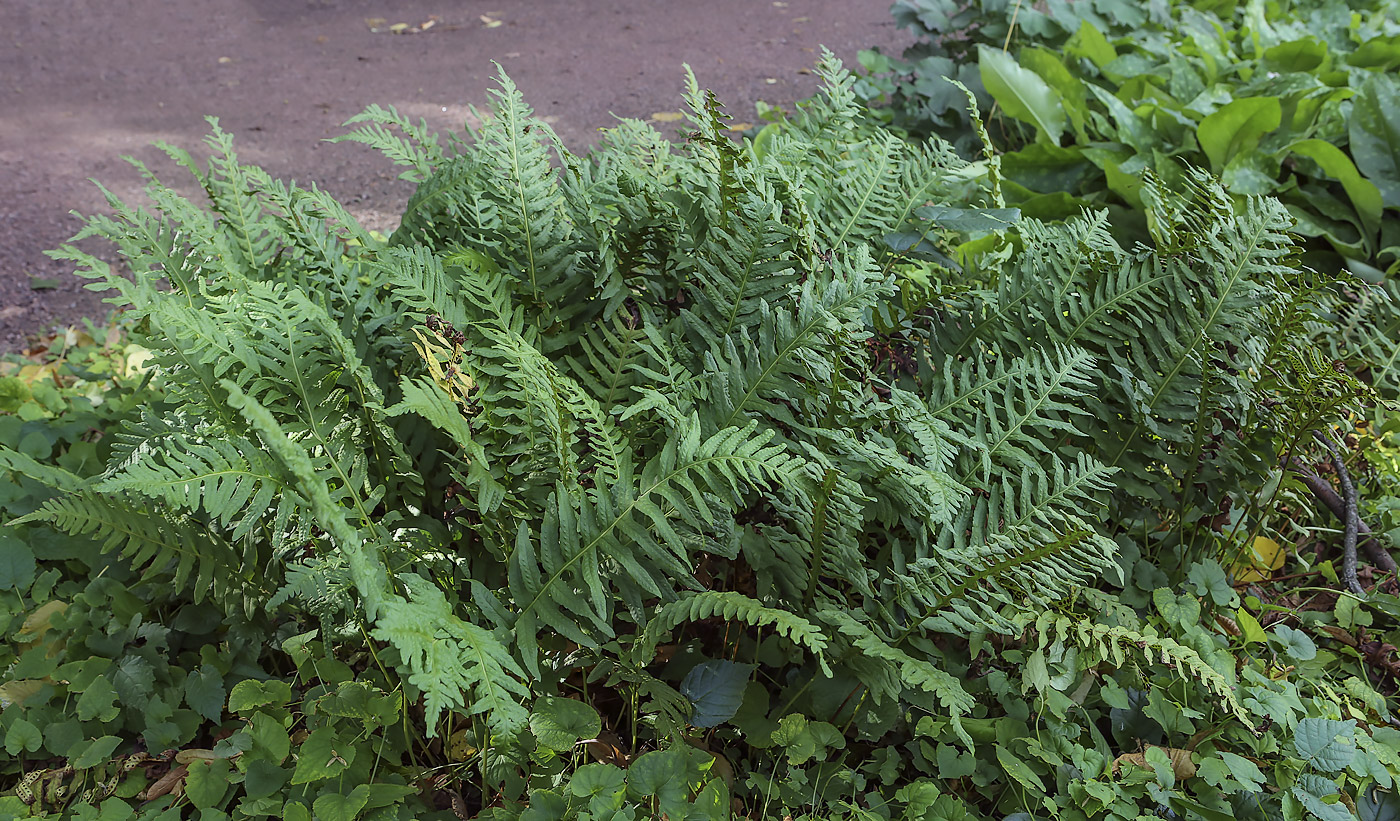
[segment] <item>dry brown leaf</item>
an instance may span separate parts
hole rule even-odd
[[[1166,752],[1170,761],[1174,775],[1178,779],[1194,777],[1197,771],[1196,765],[1192,760],[1192,754],[1190,750],[1178,748],[1155,747]],[[1146,768],[1152,767],[1147,761],[1145,752],[1141,753],[1122,754],[1115,759],[1112,768],[1113,772],[1117,775],[1123,763],[1129,763]]]
[[[150,801],[175,791],[177,795],[183,792],[183,782],[188,770],[187,766],[181,765],[167,773],[148,787],[140,796],[141,801]]]
[[[585,740],[584,743],[589,754],[595,761],[612,764],[619,767],[626,768],[630,762],[630,757],[623,749],[621,740],[613,731],[605,730],[593,739]]]

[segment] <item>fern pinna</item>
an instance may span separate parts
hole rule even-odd
[[[939,142],[916,148],[862,122],[849,75],[828,56],[825,93],[758,143],[733,143],[721,109],[691,81],[685,141],[673,144],[641,122],[622,121],[588,157],[570,155],[505,78],[483,127],[444,142],[390,110],[370,108],[349,138],[379,148],[420,185],[390,238],[371,236],[323,192],[284,185],[240,161],[216,121],[207,171],[179,149],[166,149],[209,193],[212,217],[148,174],[153,211],[109,199],[115,217],[92,217],[79,237],[105,236],[123,252],[129,277],[72,245],[60,252],[137,319],[169,401],[124,429],[105,474],[86,483],[0,450],[5,466],[52,485],[56,495],[30,518],[98,537],[139,567],[271,621],[310,620],[329,644],[375,647],[423,706],[428,737],[450,720],[475,722],[493,754],[481,776],[520,800],[524,783],[501,773],[524,766],[534,701],[610,688],[631,694],[613,729],[667,748],[685,736],[689,708],[657,650],[688,635],[717,660],[758,662],[744,704],[772,704],[769,717],[835,715],[854,739],[908,732],[921,713],[944,717],[969,745],[962,721],[983,709],[941,650],[945,637],[1051,631],[1114,664],[1133,643],[1176,659],[1235,710],[1223,678],[1190,651],[1112,624],[1068,625],[1076,591],[1119,576],[1115,555],[1127,532],[1156,525],[1196,469],[1210,414],[1258,404],[1237,374],[1272,366],[1255,337],[1291,292],[1286,214],[1263,200],[1237,207],[1204,179],[1178,200],[1150,184],[1159,248],[1119,249],[1096,214],[1060,227],[1023,220],[1011,230],[985,174]],[[980,240],[953,250],[961,225],[980,225]],[[943,286],[927,285],[930,257],[950,272]]]

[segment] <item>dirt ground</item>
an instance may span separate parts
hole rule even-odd
[[[233,0],[102,0],[8,0],[0,5],[0,302],[0,350],[16,348],[27,333],[105,313],[97,295],[84,290],[68,264],[50,260],[42,253],[68,240],[79,224],[68,212],[94,213],[104,208],[93,178],[124,198],[138,195],[142,178],[120,156],[139,157],[172,181],[182,173],[149,144],[159,139],[194,150],[207,132],[204,115],[216,115],[237,138],[240,156],[280,177],[321,184],[370,227],[391,228],[411,189],[377,153],[361,145],[322,142],[344,131],[340,124],[372,102],[389,106],[443,128],[460,128],[469,105],[483,106],[498,61],[573,150],[584,150],[615,115],[645,118],[679,109],[684,63],[690,63],[703,86],[714,89],[737,121],[752,120],[756,100],[787,106],[816,90],[810,69],[822,44],[853,66],[858,49],[904,43],[888,14],[888,0]]]

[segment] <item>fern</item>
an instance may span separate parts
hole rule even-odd
[[[216,126],[207,170],[175,148],[166,153],[197,176],[212,214],[146,173],[153,210],[130,207],[107,193],[113,216],[91,218],[78,238],[107,237],[127,259],[130,279],[74,245],[60,253],[129,310],[176,411],[153,407],[113,438],[107,471],[89,482],[0,448],[0,468],[32,477],[56,494],[29,518],[97,538],[145,574],[285,619],[311,618],[351,652],[367,632],[388,679],[421,696],[429,736],[454,715],[483,742],[483,775],[530,764],[527,722],[532,698],[588,695],[587,684],[604,680],[633,707],[625,728],[662,748],[681,741],[686,704],[655,654],[663,636],[684,626],[700,652],[731,659],[734,641],[766,660],[751,687],[800,711],[839,690],[869,696],[895,734],[912,707],[948,716],[958,737],[988,703],[982,687],[962,686],[949,649],[970,635],[1016,635],[1116,571],[1125,533],[1175,532],[1204,473],[1231,473],[1246,490],[1281,439],[1262,422],[1295,430],[1363,408],[1367,392],[1297,344],[1331,311],[1349,321],[1348,351],[1387,352],[1385,308],[1337,300],[1336,279],[1295,277],[1286,212],[1266,200],[1235,201],[1201,177],[1179,198],[1149,180],[1157,247],[1120,248],[1097,213],[1058,226],[1023,220],[965,247],[955,279],[884,241],[931,205],[1002,204],[997,181],[938,142],[915,148],[871,127],[854,101],[854,78],[828,56],[820,68],[827,90],[758,145],[733,142],[721,107],[690,78],[691,140],[673,145],[643,123],[622,122],[586,157],[569,154],[504,78],[489,122],[463,139],[440,140],[390,109],[369,108],[348,138],[378,148],[419,184],[392,239],[379,242],[322,191],[285,185],[242,163]],[[1052,628],[1104,664],[1126,664],[1134,642],[1174,662],[1243,719],[1201,655],[1140,630],[1086,621]],[[1247,447],[1213,436],[1219,413],[1259,421]],[[1393,386],[1382,357],[1373,376],[1383,394]],[[733,624],[734,639],[709,634],[718,618]],[[933,247],[953,234],[922,228]]]

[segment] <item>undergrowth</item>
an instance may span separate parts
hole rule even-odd
[[[942,141],[914,146],[866,123],[847,73],[828,57],[824,92],[756,144],[731,142],[719,104],[690,79],[686,141],[675,145],[640,122],[624,121],[585,157],[569,154],[504,76],[486,125],[465,135],[434,135],[390,110],[369,108],[348,138],[379,148],[419,186],[391,237],[371,235],[324,192],[287,185],[242,162],[214,121],[209,166],[165,145],[209,195],[205,211],[148,174],[151,209],[110,202],[79,235],[115,242],[130,276],[70,244],[59,253],[122,307],[126,330],[101,347],[35,351],[3,381],[7,508],[0,617],[5,632],[0,812],[94,818],[1055,818],[1384,816],[1400,765],[1390,710],[1397,672],[1370,644],[1400,613],[1380,564],[1331,576],[1367,588],[1306,602],[1271,582],[1317,531],[1301,476],[1376,406],[1376,382],[1334,367],[1330,344],[1388,349],[1360,281],[1301,270],[1289,212],[1270,198],[1232,199],[1206,174],[1144,183],[1152,246],[1120,247],[1101,212],[1047,225],[1007,207],[996,156],[968,163]],[[1346,338],[1325,333],[1337,315],[1350,319]]]

